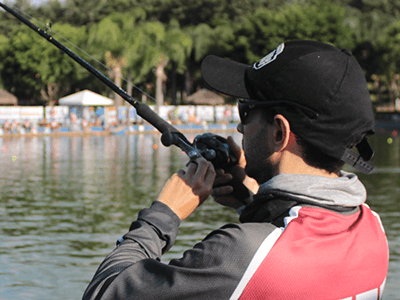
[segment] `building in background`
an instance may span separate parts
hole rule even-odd
[[[17,97],[10,93],[2,89],[0,89],[0,105],[16,105],[18,104],[18,100]]]

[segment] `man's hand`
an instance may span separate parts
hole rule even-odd
[[[256,193],[259,187],[256,181],[245,174],[245,170],[246,162],[243,149],[236,144],[230,135],[227,139],[228,145],[233,152],[238,158],[238,163],[234,166],[230,167],[225,170],[221,169],[217,170],[217,174],[211,194],[216,202],[224,206],[231,207],[236,209],[242,206],[245,200],[252,201],[248,199],[238,199],[233,193],[233,187],[230,185],[226,185],[234,178],[235,178],[242,182],[252,193]]]
[[[170,178],[162,190],[157,200],[169,206],[174,213],[182,220],[186,219],[193,211],[207,199],[211,192],[216,174],[215,170],[212,164],[203,158],[198,158],[195,162],[191,162],[186,170],[181,169]]]

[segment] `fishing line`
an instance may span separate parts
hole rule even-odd
[[[190,143],[184,135],[179,130],[163,119],[156,113],[145,103],[140,103],[109,79],[80,57],[67,48],[46,32],[6,5],[0,2],[0,6],[30,28],[36,32],[42,37],[65,53],[105,84],[129,103],[136,108],[136,113],[156,128],[162,134],[161,139],[163,145],[168,147],[174,145],[180,148],[187,154],[191,161],[195,161],[198,157],[203,157],[211,162],[218,168],[228,167],[236,164],[238,160],[233,151],[229,148],[227,140],[223,137],[208,133],[203,134],[196,137],[193,143]],[[232,186],[236,195],[241,199],[248,199],[250,195],[248,190],[239,179],[235,178],[228,184]],[[50,26],[46,26],[47,31]],[[246,204],[244,200],[243,203]]]
[[[11,7],[32,20],[33,20],[44,28],[46,28],[46,32],[51,33],[56,35],[75,48],[86,55],[93,60],[99,64],[117,77],[121,78],[124,81],[129,84],[141,93],[145,95],[149,98],[155,102],[156,102],[156,99],[144,91],[122,76],[120,76],[115,72],[107,66],[101,62],[81,48],[70,41],[66,38],[61,35],[57,32],[51,29],[52,23],[50,22],[46,24],[46,25],[41,22],[35,18],[14,5],[10,5]]]

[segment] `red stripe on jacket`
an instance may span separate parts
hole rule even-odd
[[[245,287],[240,297],[241,300],[272,299],[276,300],[283,299],[341,299],[360,296],[356,299],[378,299],[382,294],[383,284],[387,275],[389,257],[387,240],[378,216],[371,211],[367,205],[362,205],[359,212],[351,215],[344,215],[320,208],[312,207],[297,208],[298,215],[292,219],[283,232],[262,261]],[[367,297],[361,297],[363,293]]]

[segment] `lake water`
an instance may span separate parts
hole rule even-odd
[[[149,206],[155,199],[168,177],[186,164],[188,158],[176,148],[166,148],[161,145],[158,134],[141,134],[118,136],[33,137],[0,138],[0,158],[1,164],[0,187],[0,299],[57,299],[62,300],[81,299],[83,292],[101,261],[114,248],[116,240],[125,233],[141,208]],[[380,214],[388,237],[390,249],[390,264],[384,299],[400,299],[400,139],[395,131],[376,135],[370,139],[376,152],[374,160],[376,172],[368,176],[360,175],[369,193],[368,204]],[[212,201],[208,201],[181,224],[179,236],[173,248],[163,257],[164,262],[179,257],[182,252],[202,239],[208,232],[228,222],[238,222],[236,212],[219,206]],[[234,139],[240,143],[241,136],[235,132]],[[229,134],[222,132],[223,137]]]

